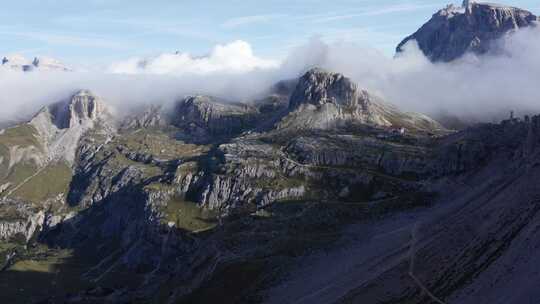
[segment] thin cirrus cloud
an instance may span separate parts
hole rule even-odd
[[[138,18],[119,16],[114,16],[99,14],[88,14],[76,16],[63,16],[54,20],[55,23],[62,26],[69,26],[73,24],[86,27],[91,27],[97,24],[107,28],[111,28],[122,31],[122,36],[134,39],[156,34],[167,34],[175,37],[190,38],[213,42],[217,40],[216,35],[207,31],[202,30],[196,26],[192,26],[197,23],[192,20],[188,21],[166,20],[161,20],[153,18]]]
[[[129,46],[101,37],[73,35],[61,33],[55,33],[35,31],[27,31],[15,30],[7,28],[0,28],[0,35],[6,36],[10,36],[25,39],[36,41],[40,41],[48,44],[57,45],[99,48],[103,48],[117,50],[124,49]]]
[[[226,29],[232,29],[248,25],[259,23],[264,23],[287,16],[283,14],[269,14],[267,15],[258,15],[246,16],[231,18],[222,23],[221,26]]]
[[[439,6],[432,4],[395,4],[397,5],[392,5],[374,8],[370,9],[366,9],[360,12],[351,14],[335,14],[324,17],[319,17],[313,20],[315,24],[316,23],[325,23],[350,19],[369,16],[376,16],[397,13],[410,12],[417,11],[425,9],[431,9]]]

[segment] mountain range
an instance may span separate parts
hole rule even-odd
[[[536,285],[540,275],[534,259],[540,252],[539,216],[540,189],[535,185],[540,175],[540,116],[512,117],[499,123],[478,124],[459,131],[450,130],[426,115],[401,110],[339,72],[314,67],[293,80],[279,82],[255,100],[244,102],[197,94],[177,99],[172,107],[153,104],[122,116],[103,98],[84,88],[40,109],[28,122],[4,126],[0,133],[0,298],[7,303],[462,303],[535,303],[540,294]],[[469,52],[477,56],[496,51],[495,42],[519,28],[536,25],[537,18],[526,10],[465,0],[462,7],[450,6],[436,13],[430,21],[398,46],[398,53],[409,40],[416,40],[424,54],[433,62],[458,60]],[[7,58],[2,65],[19,70],[32,70],[24,60]],[[36,68],[55,67],[67,71],[62,65],[37,59],[31,65]]]

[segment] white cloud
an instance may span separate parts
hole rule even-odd
[[[279,67],[279,62],[272,60],[260,58],[254,55],[252,48],[247,42],[239,40],[228,44],[215,46],[208,56],[196,57],[188,53],[163,54],[153,58],[134,58],[113,64],[110,69],[113,73],[130,74],[137,74],[141,73],[150,74],[173,74],[178,75],[191,74],[228,73],[244,73],[259,69],[271,69]]]

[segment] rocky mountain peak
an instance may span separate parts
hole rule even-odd
[[[448,62],[456,59],[469,52],[478,55],[494,50],[493,42],[518,29],[536,25],[538,17],[526,10],[518,8],[497,4],[465,0],[461,7],[450,5],[434,14],[431,19],[416,32],[403,40],[397,47],[397,53],[402,52],[405,45],[412,40],[416,40],[420,49],[432,62]]]
[[[326,71],[320,68],[313,68],[305,73],[300,79],[291,97],[289,107],[294,110],[303,104],[310,104],[318,106],[328,103],[339,105],[352,105],[356,103],[358,99],[358,86],[348,78],[338,73],[334,73]]]
[[[428,117],[420,114],[403,112],[393,105],[386,102],[379,97],[359,88],[355,82],[341,74],[329,72],[319,68],[315,68],[306,72],[299,80],[289,102],[289,115],[283,118],[278,127],[282,129],[333,129],[348,125],[372,125],[382,127],[404,127],[412,129],[418,129],[433,130],[442,128],[439,124]]]
[[[105,113],[106,108],[102,100],[91,92],[87,90],[81,90],[72,96],[68,102],[59,103],[53,108],[52,113],[55,119],[55,124],[60,128],[70,128],[74,126],[87,124],[96,120]]]
[[[48,160],[57,160],[62,159],[71,164],[73,163],[80,138],[89,130],[99,127],[107,130],[107,133],[111,133],[114,129],[110,114],[102,99],[91,92],[87,90],[81,90],[71,96],[68,100],[59,102],[45,107],[36,115],[32,119],[29,124],[37,130],[39,141],[42,145]]]

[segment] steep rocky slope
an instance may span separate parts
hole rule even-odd
[[[459,58],[468,52],[479,55],[484,54],[490,51],[496,51],[495,41],[518,29],[536,25],[539,19],[529,11],[504,5],[465,0],[461,7],[450,5],[434,14],[431,19],[416,32],[402,41],[397,48],[398,53],[402,51],[405,44],[414,39],[424,54],[433,62],[448,62]]]

